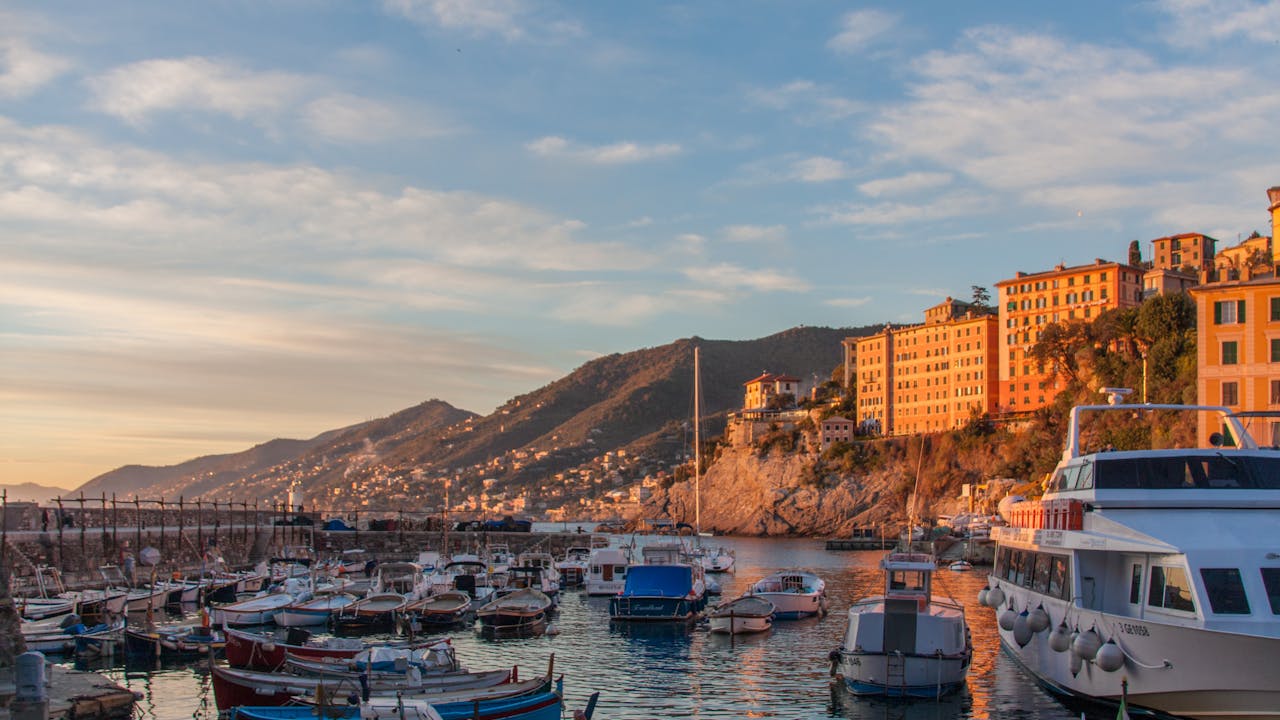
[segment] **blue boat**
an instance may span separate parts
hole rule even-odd
[[[357,705],[325,706],[323,717],[333,720],[359,720],[363,717],[401,717],[408,720],[560,720],[563,708],[562,690],[558,681],[555,688],[533,694],[492,700],[464,701],[433,704],[426,700],[389,697],[376,697]],[[228,720],[315,720],[318,708],[311,705],[292,705],[288,706],[264,707],[242,706],[228,710]]]
[[[705,608],[707,600],[700,570],[686,563],[633,565],[629,567],[623,591],[610,599],[610,615],[613,620],[624,621],[691,621]]]

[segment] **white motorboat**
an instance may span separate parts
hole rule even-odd
[[[1280,572],[1275,538],[1280,537],[1280,449],[1258,447],[1238,417],[1224,407],[1119,404],[1125,390],[1103,389],[1112,395],[1110,405],[1077,406],[1071,413],[1063,455],[1041,499],[1011,503],[1003,513],[1010,526],[991,528],[997,547],[994,569],[978,599],[996,610],[1001,642],[1010,655],[1050,691],[1115,706],[1127,679],[1129,712],[1149,710],[1175,716],[1208,720],[1280,718]],[[1112,450],[1105,445],[1122,437],[1170,438],[1158,448]]]
[[[466,593],[473,598],[473,607],[478,607],[491,600],[496,589],[497,582],[488,565],[476,555],[472,554],[455,555],[441,568],[427,578],[430,589],[428,594],[438,594],[447,590],[458,590]]]
[[[273,616],[274,624],[284,627],[305,627],[328,624],[331,618],[357,601],[356,597],[346,592],[320,595],[304,601],[286,605]]]
[[[924,553],[894,552],[880,562],[885,574],[885,594],[860,600],[849,609],[847,630],[841,647],[831,653],[833,670],[854,694],[902,697],[938,697],[956,690],[964,684],[972,656],[972,646],[963,606],[953,600],[944,600],[933,596],[932,580],[936,565],[932,556]]]
[[[826,614],[828,603],[824,580],[813,573],[802,570],[784,570],[769,575],[753,584],[746,594],[764,597],[774,604],[776,608],[775,618],[780,620],[801,618]]]
[[[713,550],[707,550],[702,553],[700,559],[706,572],[711,573],[724,573],[733,571],[736,558],[733,551],[722,547],[718,547]]]
[[[591,550],[589,547],[575,546],[567,548],[564,558],[555,564],[555,568],[560,573],[562,587],[569,588],[582,587],[585,583]]]
[[[950,571],[957,572],[965,572],[973,570],[973,565],[969,562],[965,560],[959,560],[954,562],[953,562],[948,566]]]
[[[744,595],[719,605],[708,613],[710,631],[714,633],[739,634],[762,632],[769,630],[772,626],[776,608],[768,599],[758,596]]]
[[[631,562],[630,548],[614,547],[595,548],[589,556],[587,573],[585,583],[586,591],[589,596],[614,596],[624,588],[627,569]]]
[[[290,578],[281,584],[276,592],[268,592],[248,599],[226,604],[212,606],[212,621],[214,625],[247,626],[265,624],[273,621],[277,613],[285,607],[309,598],[310,592],[306,584],[296,578]]]

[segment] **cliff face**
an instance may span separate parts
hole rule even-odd
[[[959,491],[961,482],[979,482],[985,479],[999,450],[999,443],[962,445],[948,434],[927,439],[924,463],[919,463],[919,440],[891,440],[880,443],[876,451],[880,460],[874,468],[855,472],[843,471],[811,450],[774,451],[762,456],[755,446],[722,447],[701,480],[701,529],[732,535],[771,536],[846,536],[855,528],[871,528],[895,534],[907,525],[907,504],[916,485],[917,467],[920,475],[917,517],[926,518],[960,511]],[[689,481],[658,490],[645,505],[642,516],[667,519],[694,524],[694,482]]]

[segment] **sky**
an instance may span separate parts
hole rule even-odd
[[[1207,232],[1227,245],[1269,226],[1265,189],[1280,184],[1280,2],[1197,0],[860,4],[809,0],[597,3],[526,0],[241,0],[72,2],[17,0],[0,4],[0,483],[34,482],[71,488],[122,464],[164,465],[282,437],[305,438],[436,398],[484,414],[598,356],[664,344],[679,338],[750,339],[800,325],[844,327],[922,320],[925,307],[1027,271],[1127,257],[1127,244],[1183,232]]]

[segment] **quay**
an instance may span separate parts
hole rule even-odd
[[[47,707],[47,716],[41,711],[38,716],[50,720],[112,720],[132,717],[136,698],[132,692],[95,673],[74,670],[56,665],[46,665],[46,673],[48,698]],[[21,720],[34,717],[12,707],[15,691],[11,677],[8,682],[0,681],[0,716]]]

